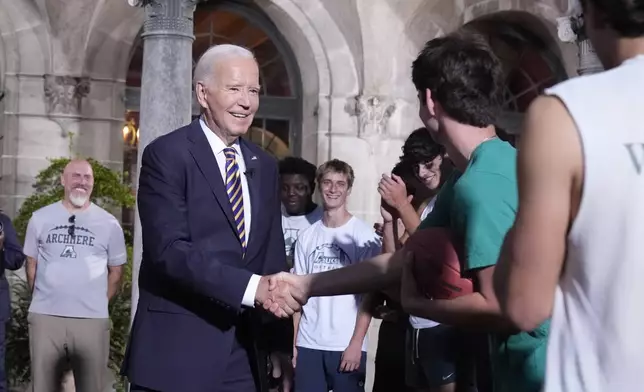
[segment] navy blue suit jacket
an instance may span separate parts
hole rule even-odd
[[[5,270],[18,270],[23,266],[25,259],[22,248],[18,240],[16,232],[8,216],[0,212],[0,221],[3,227],[5,239],[4,240],[4,246],[0,251],[0,259],[3,261],[0,264],[0,322],[4,322],[10,319],[10,308],[11,302],[10,298],[9,285],[6,278]]]
[[[281,219],[277,163],[272,157],[251,142],[239,140],[245,163],[252,208],[251,228],[246,255],[242,256],[241,243],[233,226],[234,218],[217,162],[199,122],[195,122],[156,139],[143,150],[137,200],[142,229],[143,254],[139,277],[140,296],[122,371],[132,383],[159,391],[204,392],[217,391],[226,369],[237,326],[249,318],[242,317],[241,312],[262,313],[259,309],[242,309],[242,297],[252,274],[265,275],[287,270]],[[280,321],[263,314],[254,318],[256,330],[261,330],[259,346],[292,352],[292,321]]]

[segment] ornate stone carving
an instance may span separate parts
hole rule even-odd
[[[44,75],[45,81],[44,90],[48,114],[62,114],[75,115],[80,114],[82,98],[87,96],[90,90],[89,77],[56,76],[52,75]]]
[[[577,40],[577,36],[576,31],[579,29],[576,25],[578,18],[567,16],[563,17],[557,18],[557,27],[558,37],[562,42],[571,43],[575,42]]]
[[[144,23],[142,37],[153,35],[166,35],[181,36],[186,38],[193,39],[193,15],[196,4],[200,0],[127,0],[129,5],[137,7],[145,7],[146,15],[146,19]]]
[[[358,137],[366,137],[387,135],[388,122],[396,109],[396,104],[382,97],[374,96],[364,97],[366,96],[358,96],[352,102],[348,102],[345,108],[349,114],[356,116],[358,120]]]

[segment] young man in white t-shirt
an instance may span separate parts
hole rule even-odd
[[[312,198],[315,187],[315,177],[317,168],[311,163],[301,158],[295,157],[287,157],[279,162],[280,188],[280,196],[282,204],[282,225],[286,249],[286,253],[289,264],[292,267],[293,252],[299,232],[307,228],[322,218],[322,207],[317,205]]]
[[[325,392],[331,389],[335,392],[363,392],[366,373],[366,335],[371,319],[367,306],[360,307],[360,296],[352,295],[311,298],[301,312],[294,315],[295,338],[294,342],[295,392]],[[365,222],[351,215],[347,210],[346,203],[354,181],[354,171],[347,163],[334,159],[320,166],[316,176],[323,202],[323,218],[300,233],[295,247],[294,264],[294,273],[301,275],[343,268],[380,254],[381,242],[372,227]]]

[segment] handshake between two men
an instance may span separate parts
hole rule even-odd
[[[261,277],[256,294],[255,299],[256,306],[261,306],[279,318],[286,318],[301,310],[301,307],[306,304],[310,296],[310,289],[311,275],[305,275],[300,276],[284,272],[273,275]]]
[[[412,268],[413,257],[410,252],[397,252],[392,254],[385,253],[353,265],[333,270],[304,275],[296,275],[284,272],[273,275],[261,277],[255,297],[255,304],[262,307],[279,318],[287,318],[299,311],[307,302],[310,297],[329,296],[364,293],[392,288],[397,285],[408,286],[409,290],[402,290],[401,294],[406,291],[416,291],[411,289],[416,285],[413,278],[403,279],[403,270],[407,271],[406,276],[413,275]],[[413,297],[422,296],[414,292]]]

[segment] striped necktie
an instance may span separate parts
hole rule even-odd
[[[242,187],[238,163],[237,164],[235,148],[224,148],[224,153],[226,160],[225,168],[226,172],[226,191],[231,204],[232,210],[237,232],[241,242],[243,251],[245,253],[247,245],[245,229],[244,215],[243,196]]]

